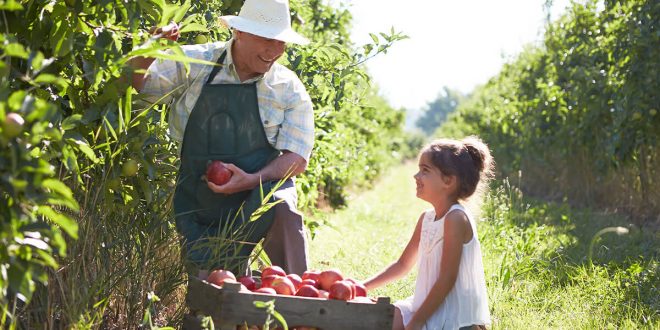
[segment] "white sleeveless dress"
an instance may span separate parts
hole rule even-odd
[[[462,247],[462,252],[457,279],[454,285],[439,308],[427,321],[424,330],[457,329],[464,326],[479,325],[490,325],[490,319],[482,256],[475,223],[468,211],[461,204],[454,204],[447,213],[457,209],[465,212],[472,228],[473,238]],[[446,214],[441,219],[435,220],[435,211],[432,209],[425,212],[422,225],[418,256],[419,256],[418,264],[419,268],[414,295],[395,304],[401,311],[404,325],[407,325],[426,298],[439,277],[441,271],[441,261],[443,250],[444,226]]]

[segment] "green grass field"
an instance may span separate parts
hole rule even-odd
[[[631,227],[626,219],[619,216],[571,208],[565,204],[546,203],[528,198],[505,181],[495,184],[484,201],[478,228],[484,259],[493,329],[539,328],[544,329],[660,329],[660,233]],[[404,248],[413,230],[419,213],[431,206],[416,198],[413,176],[417,167],[413,162],[390,169],[369,191],[352,194],[347,208],[314,216],[311,220],[326,221],[331,225],[319,228],[311,244],[311,267],[317,269],[338,268],[346,275],[360,279],[365,279],[396,259]],[[389,296],[395,301],[413,294],[416,273],[412,272],[402,280],[370,293],[371,296]],[[594,242],[592,263],[588,257],[590,244],[594,236],[601,228],[622,226],[630,229],[629,233],[621,236],[611,232],[599,236]]]

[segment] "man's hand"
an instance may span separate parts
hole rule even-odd
[[[145,57],[136,57],[129,60],[127,64],[133,70],[130,70],[130,76],[127,75],[125,70],[120,79],[123,81],[130,79],[130,83],[137,91],[141,91],[145,83],[145,73],[141,71],[146,71],[155,60],[155,58]],[[178,24],[174,22],[164,27],[151,28],[150,33],[152,34],[151,41],[160,38],[166,38],[173,41],[177,41],[180,35],[180,28]]]
[[[250,174],[245,172],[236,166],[232,164],[228,163],[223,164],[233,173],[229,181],[223,185],[217,185],[207,180],[207,185],[212,191],[216,193],[231,194],[238,192],[247,190],[251,190],[259,184],[259,176],[255,174]]]
[[[151,30],[152,38],[156,39],[161,38],[165,38],[173,41],[177,41],[180,36],[180,27],[177,23],[173,22],[168,25],[163,27],[153,28]]]

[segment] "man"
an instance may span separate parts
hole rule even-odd
[[[174,206],[177,228],[186,241],[184,246],[188,259],[202,274],[207,270],[219,267],[244,270],[245,259],[252,250],[253,244],[228,244],[223,239],[255,243],[265,236],[264,248],[272,263],[283,267],[287,272],[300,274],[307,269],[307,246],[302,215],[296,210],[297,198],[295,186],[291,178],[305,171],[313,145],[314,125],[311,99],[296,74],[276,62],[283,54],[287,42],[302,44],[309,42],[291,29],[288,0],[246,0],[239,15],[221,17],[224,24],[232,29],[233,37],[228,43],[182,46],[186,56],[216,62],[216,66],[192,64],[188,75],[181,63],[143,58],[134,60],[131,65],[136,69],[149,69],[144,75],[134,73],[132,81],[134,87],[151,100],[174,101],[169,120],[171,137],[181,142],[181,162],[174,199]],[[249,222],[250,214],[261,205],[260,191],[263,183],[264,195],[279,179],[288,178],[274,194],[274,199],[281,201],[257,221]],[[207,164],[212,160],[221,160],[233,173],[228,183],[219,186],[203,179]],[[156,31],[161,37],[178,39],[178,26],[172,25]],[[233,236],[232,231],[240,227],[240,235]],[[240,267],[230,261],[237,257]]]

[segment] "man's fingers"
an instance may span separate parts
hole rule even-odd
[[[229,163],[224,163],[224,164],[231,172],[235,174],[238,173],[242,173],[243,171],[243,170],[233,164]]]

